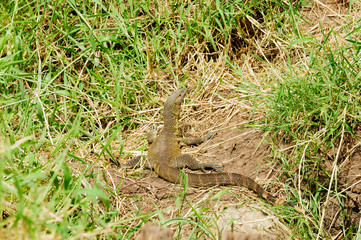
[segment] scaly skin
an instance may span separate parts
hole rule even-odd
[[[220,166],[216,164],[199,164],[191,155],[181,155],[180,140],[177,136],[178,134],[178,121],[183,101],[187,90],[185,87],[177,90],[170,95],[165,104],[164,115],[164,127],[161,133],[157,137],[153,132],[150,142],[152,142],[149,148],[147,158],[147,167],[155,170],[156,173],[162,178],[173,183],[180,183],[182,180],[182,174],[187,174],[189,186],[200,187],[204,186],[225,185],[233,185],[246,187],[252,190],[268,201],[274,204],[284,204],[284,201],[275,198],[252,179],[246,176],[240,174],[223,172],[198,174],[192,173],[181,173],[179,168],[188,167],[192,169],[199,169],[203,170],[207,167],[219,170]],[[183,142],[188,143],[199,143],[213,136],[213,134],[208,134],[207,137],[198,139],[186,140]],[[130,166],[134,166],[139,159],[133,159],[126,165]]]

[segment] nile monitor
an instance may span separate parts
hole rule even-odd
[[[213,136],[214,132],[208,134],[201,138],[187,139],[180,139],[178,136],[178,121],[183,101],[187,90],[186,88],[182,88],[173,92],[165,102],[164,111],[164,126],[158,137],[154,131],[148,132],[148,140],[150,144],[144,167],[152,169],[162,178],[173,183],[181,183],[182,177],[179,168],[187,167],[194,170],[209,168],[219,171],[215,173],[204,173],[200,174],[192,173],[186,173],[188,176],[188,185],[196,187],[220,185],[230,185],[243,186],[251,189],[268,201],[274,204],[281,204],[284,202],[275,198],[252,179],[241,174],[233,173],[219,172],[221,165],[211,163],[201,164],[192,156],[187,154],[181,154],[180,143],[189,144],[199,144]],[[136,166],[142,156],[138,156],[126,163],[125,166],[132,167]]]

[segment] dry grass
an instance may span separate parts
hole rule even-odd
[[[308,4],[303,1],[282,2],[270,1],[248,1],[236,4],[216,1],[204,3],[189,1],[181,5],[167,1],[131,5],[113,1],[98,3],[84,1],[75,4],[69,1],[28,3],[8,1],[1,3],[0,17],[3,23],[0,29],[0,105],[2,142],[0,152],[3,163],[0,167],[2,227],[8,232],[3,236],[28,239],[37,238],[130,238],[137,234],[143,223],[153,220],[175,230],[178,238],[216,238],[221,235],[217,219],[227,214],[225,210],[243,205],[263,214],[266,221],[270,220],[282,238],[356,238],[361,232],[358,217],[348,212],[347,203],[355,213],[360,205],[353,191],[360,183],[360,170],[353,173],[353,178],[345,178],[344,170],[352,167],[361,142],[353,136],[359,136],[360,117],[357,111],[360,91],[352,81],[359,81],[359,63],[358,59],[360,2],[354,1],[351,7],[338,1],[315,0]],[[153,173],[141,168],[131,171],[116,168],[111,162],[123,162],[147,149],[144,133],[154,124],[162,125],[162,105],[172,91],[185,86],[189,88],[181,118],[181,129],[185,136],[198,136],[215,129],[220,135],[203,146],[183,149],[205,161],[221,148],[253,145],[255,149],[271,149],[266,162],[254,151],[252,157],[257,156],[264,161],[255,165],[256,179],[275,194],[284,196],[300,206],[304,214],[280,207],[269,208],[247,190],[238,188],[183,189],[161,180]],[[323,112],[316,112],[318,106],[297,91],[308,93],[300,82],[312,85],[320,77],[338,93],[348,92],[348,98],[338,104],[329,100]],[[222,163],[236,166],[242,153],[237,152]],[[346,83],[332,86],[332,71],[346,73],[337,76]],[[289,102],[304,104],[288,105],[281,89],[294,91]],[[339,108],[339,114],[335,121],[326,117]],[[315,94],[308,92],[320,102],[327,98]],[[335,203],[336,214],[328,210]],[[261,136],[258,143],[251,136]],[[309,105],[310,110],[301,111]],[[344,201],[351,198],[352,204]]]

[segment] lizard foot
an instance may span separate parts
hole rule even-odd
[[[216,131],[211,131],[213,132],[210,132],[204,136],[203,137],[204,140],[207,140],[213,137],[216,133]]]
[[[206,169],[208,169],[215,170],[217,172],[223,172],[223,168],[224,166],[219,164],[213,163],[204,163],[206,164],[201,164],[201,167],[200,168],[202,172],[206,172],[205,168]]]

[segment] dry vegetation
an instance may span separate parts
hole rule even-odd
[[[241,233],[248,233],[259,239],[360,239],[361,209],[361,139],[360,32],[360,3],[356,1],[326,0],[300,1],[251,1],[229,2],[215,1],[157,2],[84,1],[30,2],[9,0],[0,3],[0,16],[3,23],[0,29],[0,157],[0,191],[1,235],[10,239],[83,239],[92,238],[131,239],[142,236],[141,227],[148,222],[154,222],[164,227],[164,237],[180,239],[249,239]],[[181,132],[186,136],[198,136],[211,131],[218,131],[212,139],[197,147],[183,148],[182,152],[194,154],[200,161],[222,163],[226,170],[252,177],[274,195],[288,200],[302,208],[301,213],[290,207],[268,205],[255,194],[244,188],[236,187],[189,188],[172,184],[160,179],[154,172],[142,169],[121,169],[118,165],[147,150],[145,132],[154,124],[162,126],[162,105],[172,91],[185,86],[189,88],[180,120]],[[143,231],[163,231],[147,224]]]

